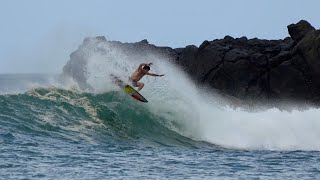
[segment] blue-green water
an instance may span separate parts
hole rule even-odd
[[[6,92],[0,96],[0,179],[140,179],[295,179],[320,179],[320,154],[316,146],[304,149],[303,144],[285,150],[274,148],[279,146],[257,148],[253,143],[252,148],[234,145],[235,149],[208,140],[185,135],[189,133],[182,133],[185,127],[183,123],[167,119],[172,112],[166,112],[168,116],[159,115],[161,111],[156,111],[150,105],[139,103],[118,91],[113,91],[96,94],[51,87],[30,89],[29,87],[20,87],[12,85],[12,78],[16,82],[22,81],[21,76],[13,75],[2,75],[0,83],[6,84]],[[41,81],[39,77],[28,77],[28,80],[42,84],[49,84],[49,82]],[[21,93],[7,93],[13,90]]]

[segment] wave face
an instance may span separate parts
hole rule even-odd
[[[201,100],[202,106],[193,105],[190,109],[184,106],[188,102],[179,105],[168,101],[160,103],[152,98],[149,105],[139,103],[119,90],[101,94],[84,93],[54,88],[40,88],[31,90],[26,93],[13,95],[0,95],[0,124],[1,134],[5,136],[13,133],[35,135],[75,142],[84,141],[95,144],[103,144],[118,143],[122,141],[145,145],[176,146],[202,147],[207,146],[206,142],[221,146],[226,148],[245,149],[274,150],[320,150],[320,145],[317,140],[320,135],[320,123],[317,119],[320,110],[312,109],[304,111],[293,111],[289,112],[272,109],[262,112],[246,112],[239,109],[233,109],[226,107],[219,107],[215,104],[209,104],[210,100]]]
[[[14,134],[24,134],[40,136],[74,142],[78,142],[85,141],[94,144],[110,144],[124,142],[147,145],[176,146],[187,146],[196,147],[202,144],[191,140],[178,134],[169,128],[180,129],[179,124],[174,124],[167,121],[163,118],[151,112],[149,109],[133,100],[128,96],[121,92],[111,92],[100,94],[81,93],[81,92],[53,88],[42,88],[30,90],[26,93],[14,95],[0,95],[1,104],[0,109],[0,126],[2,135],[7,136]]]

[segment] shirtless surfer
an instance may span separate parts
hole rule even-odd
[[[144,63],[142,64],[140,64],[136,71],[133,73],[129,79],[134,87],[138,87],[137,91],[139,92],[144,86],[144,83],[140,82],[138,82],[144,75],[157,76],[162,77],[160,76],[164,76],[164,74],[160,75],[152,73],[149,72],[150,68],[150,66],[153,64],[151,63],[148,64]]]

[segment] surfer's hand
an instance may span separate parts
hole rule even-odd
[[[161,77],[165,75],[166,74],[163,74],[161,75],[158,76]]]
[[[154,63],[150,63],[148,65],[150,66]]]

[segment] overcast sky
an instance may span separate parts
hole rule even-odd
[[[61,72],[63,65],[68,61],[70,53],[77,49],[85,37],[103,35],[109,40],[118,40],[124,42],[135,42],[146,38],[151,43],[159,46],[182,47],[191,44],[198,46],[205,40],[221,39],[226,35],[236,37],[246,36],[250,38],[257,37],[263,39],[282,39],[288,36],[287,25],[297,22],[302,19],[309,21],[315,28],[320,29],[320,0],[208,0],[160,0],[156,1],[150,0],[34,0],[0,0],[0,73],[57,73]]]

